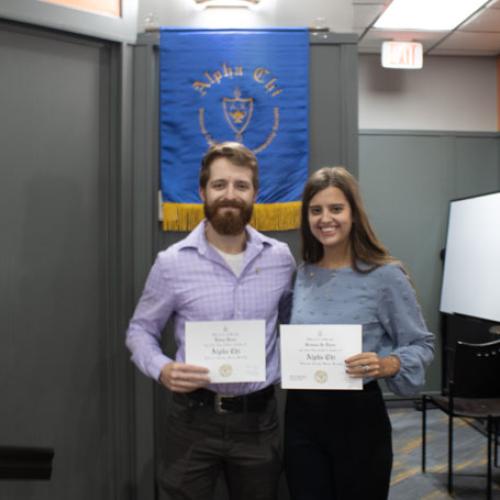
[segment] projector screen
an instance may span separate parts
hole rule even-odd
[[[440,310],[444,313],[456,313],[494,321],[500,321],[500,192],[464,199],[451,201],[450,206]]]

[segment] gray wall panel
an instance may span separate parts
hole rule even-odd
[[[499,152],[498,148],[500,142],[498,138],[484,137],[464,137],[456,139],[456,160],[455,197],[465,197],[497,190],[500,186],[500,169]]]
[[[360,184],[371,219],[380,238],[395,256],[403,261],[411,273],[424,314],[430,329],[437,334],[437,349],[434,362],[428,373],[427,390],[439,390],[441,386],[441,351],[439,303],[441,290],[442,266],[439,254],[445,243],[449,199],[499,189],[498,162],[498,138],[488,134],[474,134],[389,132],[360,132]]]
[[[311,172],[327,165],[345,165],[356,177],[358,172],[357,105],[357,64],[353,64],[357,57],[357,46],[347,35],[345,40],[337,40],[335,35],[330,34],[323,39],[321,34],[316,37],[312,36],[310,56],[310,168]]]
[[[155,53],[150,44],[134,46],[133,85],[134,89],[133,108],[134,123],[133,136],[133,218],[132,222],[133,232],[133,291],[134,303],[138,300],[148,273],[156,254],[158,226],[157,218],[158,212],[157,199],[159,170],[158,163],[159,150],[157,137],[158,129],[158,91],[156,83],[158,78]],[[143,376],[131,363],[129,369],[133,371],[134,385],[134,412],[135,470],[133,486],[134,490],[134,498],[149,500],[155,497],[155,477],[154,408],[154,390],[155,382]]]
[[[339,68],[340,64],[340,46],[319,45],[310,51],[310,164],[311,172],[333,162],[340,163],[342,154],[341,137],[337,132],[341,129],[342,121],[341,104],[341,85]],[[320,72],[317,68],[321,68]]]

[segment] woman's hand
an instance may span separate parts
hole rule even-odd
[[[364,352],[347,358],[345,362],[346,366],[346,371],[352,378],[362,378],[366,377],[375,378],[382,378],[391,377],[397,374],[400,369],[400,361],[398,357],[394,355],[390,355],[382,358],[373,352]]]

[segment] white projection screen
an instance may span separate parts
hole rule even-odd
[[[465,315],[492,321],[500,321],[500,192],[451,201],[450,206],[440,310],[444,313]]]

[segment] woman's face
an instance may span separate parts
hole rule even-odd
[[[352,226],[352,213],[351,208],[343,192],[338,187],[328,187],[317,193],[310,201],[308,212],[308,220],[311,231],[313,235],[323,246],[327,250],[333,250],[346,251],[349,247],[350,242],[349,238]]]

